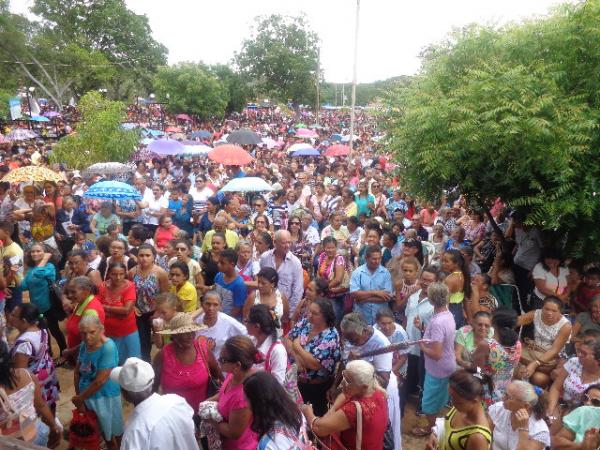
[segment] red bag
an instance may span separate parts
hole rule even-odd
[[[100,450],[100,430],[98,420],[95,412],[87,409],[83,410],[77,409],[72,410],[72,420],[69,429],[69,446],[80,449],[89,450]]]

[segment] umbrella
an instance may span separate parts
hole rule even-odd
[[[122,123],[121,126],[121,128],[128,130],[131,130],[137,127],[138,125],[135,123]]]
[[[88,176],[97,174],[102,175],[121,175],[133,172],[134,170],[131,166],[124,164],[116,162],[108,162],[104,163],[97,163],[92,165],[85,170],[84,174]]]
[[[150,143],[154,141],[154,139],[150,138],[143,138],[140,142],[142,143],[140,144],[146,145],[146,146],[150,144]]]
[[[180,127],[174,126],[170,126],[165,129],[166,134],[167,133],[179,133],[182,131]]]
[[[191,133],[191,138],[195,139],[196,138],[207,138],[212,137],[213,134],[210,131],[206,130],[200,130]]]
[[[324,129],[325,127],[319,124],[315,123],[309,126],[309,128],[314,129]]]
[[[317,149],[313,148],[306,148],[294,152],[291,156],[294,157],[305,157],[316,156],[320,156],[320,152]]]
[[[53,118],[60,117],[61,115],[59,112],[55,111],[47,111],[43,113],[43,115],[49,118]]]
[[[136,188],[131,185],[118,181],[102,181],[92,185],[83,195],[84,198],[115,200],[124,200],[126,199],[141,200],[142,196]]]
[[[273,189],[264,179],[257,177],[243,177],[230,180],[221,190],[225,192],[259,192],[272,191]]]
[[[208,157],[215,162],[231,166],[241,166],[250,163],[254,158],[242,148],[236,145],[225,144],[211,150],[208,154]]]
[[[188,155],[192,156],[197,155],[202,155],[206,156],[213,148],[205,145],[185,145],[184,148],[184,155]]]
[[[305,128],[300,128],[296,130],[296,135],[297,137],[306,138],[317,138],[318,134],[313,130],[312,130]]]
[[[147,133],[154,137],[161,136],[165,134],[163,131],[152,129],[147,129]]]
[[[345,156],[349,154],[350,150],[348,146],[340,144],[334,144],[326,149],[324,153],[324,155],[329,157],[340,156]]]
[[[186,121],[192,121],[191,117],[189,115],[185,114],[178,114],[176,117],[176,119]]]
[[[287,149],[288,154],[289,153],[295,152],[297,151],[307,149],[311,149],[313,148],[310,144],[306,143],[297,143],[292,145]]]
[[[3,182],[15,183],[28,182],[39,182],[52,181],[54,182],[65,181],[62,175],[45,167],[39,166],[25,166],[13,170],[6,174],[2,179]]]
[[[262,143],[261,139],[259,135],[253,131],[248,129],[239,129],[229,134],[226,141],[232,144],[245,145],[256,145]]]
[[[307,128],[306,124],[302,123],[298,123],[294,125],[294,128],[298,129],[301,128]]]
[[[279,143],[273,139],[268,137],[264,138],[262,138],[262,142],[264,146],[265,145],[267,149],[272,149],[279,146]]]
[[[171,139],[173,139],[181,141],[185,140],[186,136],[182,133],[175,133],[171,135]]]
[[[38,115],[34,115],[30,117],[29,120],[37,122],[49,122],[50,120],[50,119],[44,116]]]
[[[150,143],[146,148],[150,151],[156,153],[160,155],[175,155],[183,153],[185,147],[180,142],[176,140],[166,139],[159,139],[161,140],[156,140]]]
[[[339,134],[332,134],[332,136],[330,138],[331,141],[334,141],[338,142],[342,140],[342,136]]]
[[[136,162],[143,161],[147,161],[161,158],[161,156],[154,152],[150,151],[146,148],[142,148],[133,153],[133,154],[130,158],[130,160]]]
[[[350,140],[350,135],[345,135],[347,136],[343,136],[341,140],[343,142],[349,142]],[[355,141],[360,139],[359,136],[355,135],[353,135],[352,140]]]

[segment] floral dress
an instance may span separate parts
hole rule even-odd
[[[572,357],[565,363],[564,368],[568,375],[563,384],[563,399],[570,404],[577,405],[581,404],[584,391],[591,385],[600,383],[600,378],[587,383],[583,383],[581,377],[583,369],[578,357]]]
[[[493,382],[493,391],[490,392],[490,387],[484,384],[484,400],[488,406],[503,399],[507,387],[512,380],[514,368],[517,366],[521,356],[521,342],[519,341],[514,345],[510,347],[502,345],[493,338],[487,339],[489,347],[489,353],[488,358],[483,368],[483,372],[491,377]]]
[[[312,329],[312,326],[306,317],[298,322],[290,332],[288,337],[292,340],[300,337],[300,343],[303,348],[319,361],[321,368],[317,370],[310,370],[298,373],[298,381],[305,383],[317,378],[321,378],[326,379],[332,377],[336,364],[340,359],[341,355],[340,350],[340,340],[338,332],[334,327],[328,328],[313,337],[309,341],[308,336]]]

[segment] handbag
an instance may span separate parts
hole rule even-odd
[[[56,282],[52,282],[48,279],[48,284],[50,305],[50,309],[54,317],[59,321],[66,319],[67,315],[64,310],[61,298],[62,293]]]
[[[283,384],[284,389],[290,397],[296,404],[300,405],[303,403],[303,399],[298,387],[297,374],[297,366],[295,363],[291,364],[288,363]],[[284,345],[278,340],[275,340],[271,345],[265,357],[265,371],[270,373],[270,356],[273,349],[276,344]]]
[[[342,279],[339,285],[333,289],[336,291],[331,293],[338,296],[349,290],[350,282],[350,276],[348,272],[344,266],[344,274]],[[338,257],[338,254],[331,263],[327,271],[328,273],[327,278],[330,282],[335,276],[335,267],[334,269],[335,262]],[[324,252],[319,256],[319,266],[323,263],[326,256]]]
[[[72,419],[69,428],[69,446],[75,448],[87,450],[100,450],[100,430],[96,414],[94,411],[87,409],[81,410],[76,408],[72,412]]]
[[[37,436],[37,414],[32,404],[20,411],[16,411],[4,389],[0,388],[0,420],[3,424],[0,430],[0,435],[17,437],[22,439],[26,442],[32,442]]]
[[[211,373],[210,367],[208,364],[206,356],[204,353],[203,347],[204,346],[200,345],[200,354],[204,364],[208,371],[209,379],[207,389],[207,399],[215,395],[219,392],[221,386],[220,384]],[[204,338],[202,342],[206,343],[206,338]]]
[[[362,440],[363,426],[362,405],[357,401],[353,401],[356,408],[356,439],[355,450],[362,450]],[[343,444],[340,437],[339,433],[335,433],[331,435],[331,444],[330,448],[333,450],[348,450]]]

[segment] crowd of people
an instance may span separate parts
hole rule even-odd
[[[128,180],[139,192],[142,200],[101,201],[84,198],[88,188],[102,178],[48,163],[51,144],[15,141],[3,154],[1,174],[24,165],[46,165],[65,176],[62,182],[12,184],[0,181],[0,434],[55,448],[64,436],[74,449],[81,429],[57,418],[56,407],[61,394],[56,368],[72,371],[73,405],[95,423],[107,449],[138,448],[302,450],[311,448],[401,450],[403,433],[421,437],[429,449],[598,449],[600,437],[600,266],[564,259],[561,252],[500,199],[481,210],[457,193],[435,199],[420,199],[402,190],[402,175],[379,140],[376,120],[359,113],[353,153],[340,157],[290,157],[287,148],[306,139],[296,136],[296,122],[314,120],[312,113],[249,109],[222,123],[186,123],[186,132],[209,130],[201,142],[209,146],[239,128],[249,128],[277,145],[246,147],[255,157],[248,166],[222,166],[202,157],[167,156],[138,161]],[[348,131],[348,115],[339,111],[323,112],[310,144],[322,150]],[[269,192],[237,193],[220,191],[228,180],[250,176],[262,177],[272,187]],[[419,425],[402,431],[402,419],[408,407],[419,416]],[[135,409],[125,418],[123,403],[131,403]]]

